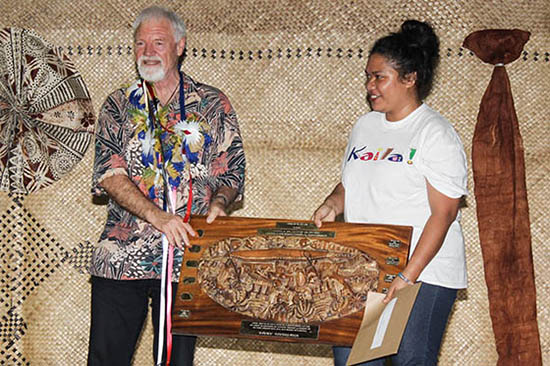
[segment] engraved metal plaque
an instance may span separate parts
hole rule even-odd
[[[319,231],[311,221],[218,217],[212,224],[206,224],[204,217],[192,216],[191,225],[203,235],[191,239],[192,249],[185,252],[173,314],[173,334],[213,335],[293,342],[320,343],[351,345],[362,320],[366,295],[369,290],[385,292],[395,276],[406,265],[412,228],[403,226],[355,224],[337,222],[325,223]],[[399,248],[390,244],[399,241]]]
[[[267,337],[273,337],[280,338],[282,337],[292,339],[317,339],[319,332],[319,325],[299,324],[291,324],[268,322],[244,320],[241,323],[240,334],[247,335],[253,335]]]
[[[335,236],[335,232],[331,231],[326,231],[302,229],[284,228],[259,228],[257,231],[259,235],[284,236],[289,236],[312,237],[317,237],[332,238]]]
[[[291,229],[301,229],[314,230],[318,230],[314,223],[310,222],[276,222],[275,226],[276,228]]]

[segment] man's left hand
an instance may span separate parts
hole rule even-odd
[[[216,217],[221,216],[227,216],[227,214],[225,210],[225,201],[221,200],[215,198],[211,203],[208,211],[206,221],[208,224],[212,223],[215,219]]]

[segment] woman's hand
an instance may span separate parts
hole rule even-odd
[[[319,228],[322,226],[322,222],[331,222],[335,220],[336,216],[342,213],[344,209],[345,195],[345,190],[342,184],[338,183],[332,192],[325,200],[317,209],[313,214],[312,219],[317,227]]]
[[[319,228],[322,226],[322,222],[334,222],[337,215],[335,208],[325,202],[320,206],[317,209],[314,213],[312,219],[317,227]]]
[[[438,191],[427,181],[427,191],[431,214],[427,221],[414,251],[406,267],[401,274],[413,284],[420,275],[424,269],[437,253],[441,247],[449,227],[456,217],[458,212],[460,200],[459,198],[451,198]],[[393,297],[396,290],[406,287],[409,284],[401,278],[396,277],[392,283],[384,300],[384,303],[388,303]]]
[[[382,302],[386,304],[389,303],[394,296],[396,291],[406,287],[409,286],[413,285],[414,282],[410,280],[407,282],[400,277],[396,276],[388,290],[388,292]]]

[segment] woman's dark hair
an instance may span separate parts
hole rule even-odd
[[[432,86],[435,70],[439,60],[439,40],[432,28],[429,24],[415,20],[407,20],[401,26],[400,31],[381,38],[376,41],[369,54],[379,54],[385,57],[394,67],[401,78],[405,78],[410,73],[416,72],[416,89],[419,100],[422,100],[428,96]]]

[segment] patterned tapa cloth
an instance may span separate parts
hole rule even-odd
[[[32,31],[16,27],[0,29],[0,191],[21,194],[28,194],[50,185],[70,171],[82,159],[91,140],[95,121],[92,104],[88,91],[80,75],[66,55]]]

